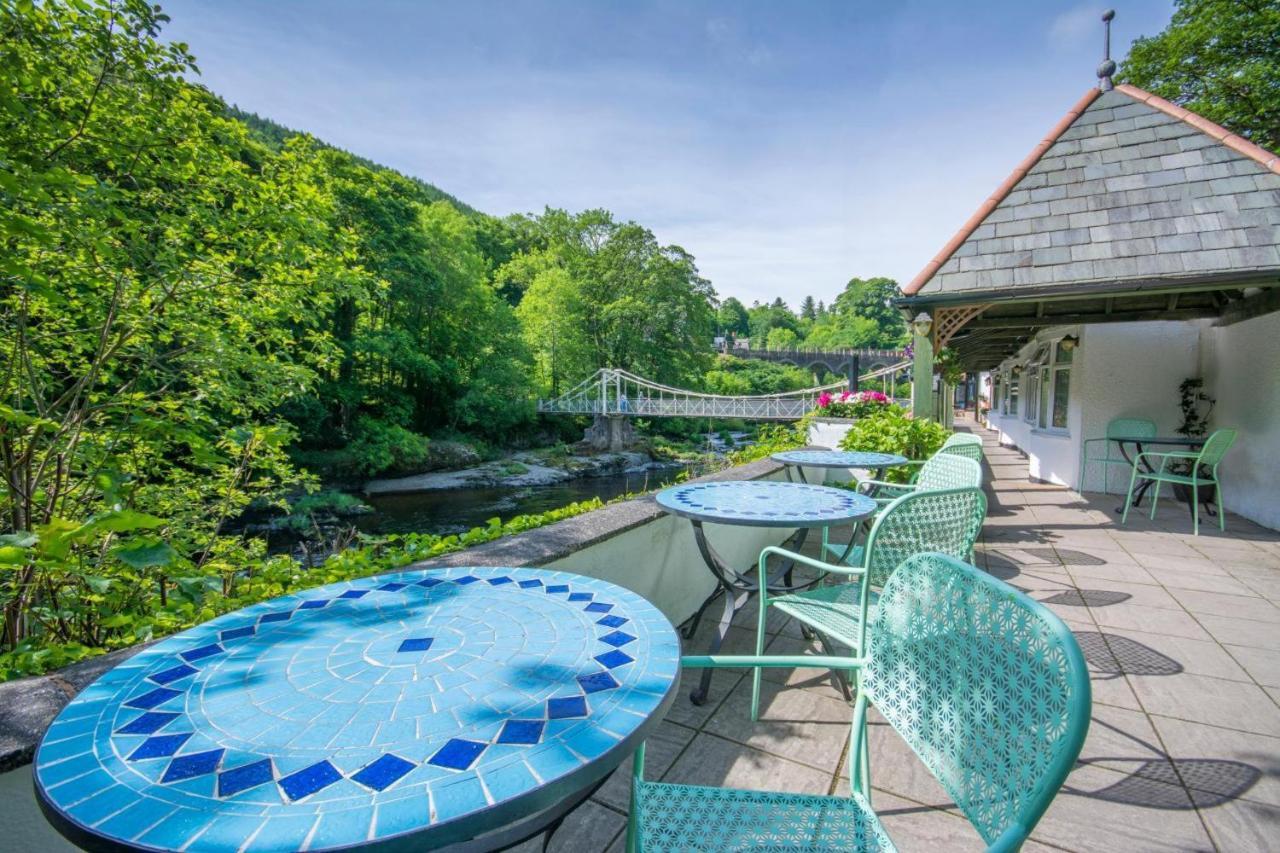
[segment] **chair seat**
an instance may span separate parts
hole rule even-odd
[[[1140,479],[1152,480],[1160,482],[1177,483],[1189,485],[1195,484],[1200,485],[1215,485],[1215,480],[1202,477],[1172,473],[1146,472],[1139,471],[1136,476]]]
[[[843,562],[845,565],[856,566],[862,565],[864,560],[864,546],[854,546],[847,557]],[[825,548],[826,552],[830,554],[838,560],[844,553],[848,543],[828,543]]]
[[[851,646],[857,646],[860,625],[859,608],[860,585],[855,582],[817,587],[806,591],[769,599],[768,604],[791,616],[827,636]],[[874,615],[878,594],[872,590],[869,602],[869,618]]]
[[[856,792],[850,798],[765,792],[647,782],[638,782],[635,789],[637,826],[642,828],[639,849],[646,851],[816,851],[890,851],[896,850],[870,805]]]

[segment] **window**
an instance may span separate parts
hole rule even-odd
[[[1016,374],[1010,374],[1007,382],[1005,414],[1016,416],[1018,412],[1018,408],[1020,377]]]
[[[1049,360],[1040,368],[1040,403],[1037,424],[1041,429],[1066,430],[1068,413],[1070,386],[1070,374],[1072,363],[1073,349],[1064,348],[1060,341],[1056,341],[1048,349]]]
[[[1027,381],[1026,405],[1024,411],[1024,420],[1035,423],[1042,416],[1045,403],[1042,391],[1045,368],[1049,355],[1049,346],[1042,345],[1035,351],[1027,365],[1024,375]]]

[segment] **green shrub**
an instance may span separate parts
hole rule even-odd
[[[731,465],[742,465],[752,461],[770,456],[774,453],[803,447],[807,442],[807,420],[793,425],[764,425],[758,431],[754,442],[746,447],[732,451],[727,455]]]
[[[891,405],[877,413],[859,420],[852,425],[840,444],[841,449],[852,451],[877,452],[899,454],[909,459],[926,459],[938,451],[950,433],[945,427],[933,421],[909,418],[901,406]],[[909,468],[890,469],[887,476],[891,482],[905,482],[910,476]]]
[[[396,424],[384,422],[368,416],[361,416],[356,421],[353,440],[347,447],[354,470],[361,475],[372,476],[387,472],[409,472],[422,466],[427,462],[429,439]]]

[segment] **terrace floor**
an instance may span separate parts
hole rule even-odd
[[[986,440],[991,502],[978,557],[981,566],[1054,609],[1075,632],[1093,673],[1094,717],[1078,766],[1024,850],[1263,850],[1280,847],[1280,534],[1230,515],[1225,535],[1206,526],[1193,538],[1185,505],[1163,500],[1155,521],[1133,512],[1126,527],[1119,526],[1116,495],[1080,495],[1064,488],[1027,482],[1026,459],[980,430]],[[694,672],[648,750],[648,777],[680,782],[823,794],[848,791],[846,760],[851,710],[824,671],[770,670],[760,723],[749,720],[750,679],[745,672],[717,671],[710,702],[698,708],[686,699]],[[872,770],[876,807],[902,850],[981,850],[984,844],[920,763],[882,720],[872,728]],[[568,819],[549,845],[552,851],[623,850],[629,785],[628,764]],[[793,622],[781,618],[771,625],[770,651],[793,654],[807,645]],[[753,651],[755,615],[750,607],[731,631],[726,653]],[[705,649],[699,636],[687,648]]]
[[[1136,513],[1120,528],[1114,495],[1086,495],[1026,481],[1026,460],[1016,451],[997,446],[985,430],[991,502],[978,557],[981,566],[1048,605],[1074,630],[1091,668],[1094,706],[1090,733],[1078,766],[1025,849],[1032,850],[1263,850],[1280,848],[1280,534],[1230,515],[1225,535],[1210,527],[1193,538],[1185,506],[1165,500],[1154,522]],[[748,720],[750,680],[743,671],[717,671],[710,702],[698,708],[687,700],[690,677],[648,749],[648,774],[670,781],[824,794],[847,791],[846,758],[851,710],[824,671],[769,670],[761,723]],[[902,850],[976,850],[984,845],[925,769],[886,724],[873,718],[872,771],[877,809]],[[624,847],[630,768],[627,764],[568,819],[549,844],[552,851],[621,851]],[[9,827],[30,846],[51,852],[70,848],[42,820],[31,804],[28,826]],[[793,621],[780,618],[770,624],[769,651],[795,653],[806,645]],[[727,654],[753,651],[755,613],[747,608],[725,644]],[[0,795],[31,797],[28,769],[1,776]],[[707,625],[687,648],[705,649]],[[542,849],[536,840],[520,847],[521,853]]]

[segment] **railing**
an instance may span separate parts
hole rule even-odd
[[[551,414],[580,414],[647,417],[704,417],[751,420],[797,420],[814,408],[821,393],[844,387],[845,381],[817,387],[771,395],[735,396],[707,394],[660,384],[620,369],[605,368],[558,397],[537,402],[537,412]],[[871,372],[860,378],[877,378],[892,370],[904,370],[908,363],[903,363]]]

